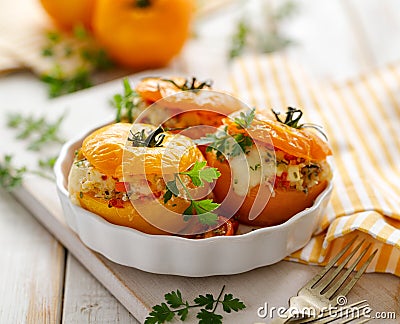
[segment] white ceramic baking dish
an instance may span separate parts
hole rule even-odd
[[[130,228],[112,224],[97,215],[71,203],[67,189],[68,174],[74,158],[74,151],[80,147],[83,140],[93,129],[71,140],[64,145],[55,166],[58,192],[66,220],[71,229],[78,235],[85,245],[116,263],[153,273],[177,275],[195,277],[236,274],[278,262],[293,252],[303,247],[310,239],[317,227],[324,212],[332,192],[332,181],[327,187],[317,198],[313,206],[295,215],[285,223],[275,226],[257,229],[242,235],[223,237],[215,237],[197,240],[165,235],[149,235]]]

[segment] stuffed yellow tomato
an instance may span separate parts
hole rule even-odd
[[[76,155],[75,160],[70,170],[68,187],[72,202],[84,208],[101,216],[108,221],[114,224],[130,227],[149,234],[166,234],[167,232],[161,229],[163,225],[175,231],[179,231],[187,225],[183,219],[182,214],[189,204],[186,199],[179,197],[174,197],[164,205],[163,196],[167,189],[163,178],[161,163],[165,152],[164,148],[159,146],[147,147],[135,147],[129,144],[128,138],[132,135],[132,127],[136,127],[136,131],[148,138],[157,130],[155,126],[141,124],[133,125],[129,123],[118,123],[102,127],[86,137]],[[176,150],[167,156],[171,159],[165,163],[178,166],[181,171],[186,171],[197,161],[204,161],[203,156],[190,139],[183,136],[177,137],[171,134],[165,134],[164,142],[175,140],[185,152],[178,161],[173,160]],[[146,215],[142,215],[134,207],[131,200],[152,201],[156,199],[169,210],[174,211],[176,215],[160,221],[161,226],[155,226],[148,222]],[[134,185],[125,181],[123,173],[123,160],[131,159],[132,165],[132,174]],[[163,215],[155,215],[160,219]],[[146,164],[140,164],[142,160]]]
[[[192,126],[205,125],[219,127],[222,123],[222,119],[231,113],[237,110],[243,109],[246,106],[228,94],[212,90],[212,81],[208,80],[203,82],[198,81],[196,78],[186,79],[182,77],[168,77],[164,78],[156,77],[147,77],[140,80],[132,90],[127,79],[124,81],[125,95],[125,99],[121,96],[114,97],[114,105],[120,107],[123,105],[130,107],[125,114],[122,110],[117,118],[117,121],[125,120],[131,122],[145,123],[155,125],[161,125],[168,129],[177,129],[187,128]]]
[[[72,202],[102,217],[113,224],[130,227],[148,234],[168,234],[179,235],[191,238],[204,238],[220,235],[233,235],[233,222],[212,212],[219,206],[212,201],[213,197],[208,183],[212,182],[220,175],[216,169],[207,167],[203,155],[191,139],[183,135],[166,132],[160,127],[144,124],[117,123],[105,126],[95,131],[84,139],[81,147],[77,152],[69,174],[68,188]],[[193,192],[197,193],[200,197],[195,196]]]
[[[258,226],[270,226],[279,224],[284,222],[299,212],[313,205],[316,198],[326,187],[332,176],[331,170],[326,158],[331,155],[331,151],[327,143],[316,130],[321,131],[319,127],[313,124],[298,124],[302,112],[299,110],[290,107],[286,114],[286,119],[281,121],[279,114],[275,113],[277,120],[270,120],[261,115],[256,115],[254,110],[235,113],[223,120],[223,125],[218,133],[208,135],[198,143],[208,145],[206,152],[206,158],[210,166],[217,167],[221,174],[214,189],[216,201],[221,202],[228,197],[232,201],[241,201],[240,207],[237,211],[238,218],[241,223]],[[231,138],[238,144],[236,149],[230,144],[226,144],[227,138]],[[244,155],[244,163],[239,163],[240,153]],[[255,207],[256,197],[262,204]],[[260,198],[260,189],[262,193]]]

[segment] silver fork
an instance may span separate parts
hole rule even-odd
[[[297,296],[289,298],[289,307],[283,316],[274,319],[271,323],[285,323],[294,318],[303,318],[310,314],[304,314],[304,310],[310,311],[311,308],[317,315],[324,309],[338,305],[338,297],[346,296],[363,274],[377,252],[376,249],[361,266],[352,278],[346,284],[345,282],[370,248],[371,244],[368,245],[348,268],[343,275],[338,276],[343,269],[360,249],[364,241],[360,242],[352,252],[338,265],[336,269],[332,269],[338,261],[351,247],[357,238],[356,236],[352,241],[348,243],[342,251],[337,255],[318,273],[304,286],[299,290]]]

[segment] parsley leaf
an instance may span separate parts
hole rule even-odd
[[[213,295],[211,294],[207,294],[204,296],[205,295],[200,295],[193,301],[200,306],[205,306],[205,309],[212,310],[214,306],[215,301]]]
[[[166,301],[172,309],[165,303],[153,306],[151,311],[145,320],[144,324],[152,324],[163,323],[172,321],[176,313],[180,317],[181,321],[185,321],[187,319],[190,309],[195,308],[200,308],[200,309],[196,316],[199,320],[198,324],[221,324],[222,322],[223,316],[216,313],[217,308],[219,304],[223,304],[223,310],[229,314],[231,310],[238,311],[243,309],[247,306],[237,298],[233,298],[232,294],[225,294],[224,299],[220,300],[225,287],[223,286],[216,300],[212,294],[200,295],[194,299],[193,304],[189,304],[188,300],[183,300],[180,290],[173,291],[164,295]]]
[[[169,305],[173,308],[178,308],[184,304],[182,300],[181,292],[178,289],[177,291],[173,291],[169,293],[165,294],[165,299]]]
[[[207,168],[205,167],[207,163],[208,162],[205,161],[201,162],[196,162],[192,169],[189,171],[185,172],[181,172],[180,174],[187,175],[190,177],[193,183],[196,187],[200,187],[204,186],[204,184],[203,180],[208,183],[210,183],[221,175],[219,171],[215,168]]]
[[[223,306],[223,310],[228,313],[230,313],[232,310],[236,312],[245,308],[247,308],[246,307],[242,301],[241,301],[237,298],[233,298],[233,295],[231,294],[225,294],[223,301],[221,302]]]
[[[154,305],[153,310],[145,320],[145,324],[166,323],[164,322],[170,321],[172,320],[175,314],[173,311],[171,311],[167,304],[163,303],[155,306]]]
[[[197,187],[203,186],[205,182],[209,183],[216,179],[222,174],[215,168],[206,167],[206,161],[198,162],[197,160],[193,167],[188,171],[178,173],[174,175],[174,180],[168,181],[166,185],[167,189],[163,197],[165,205],[173,196],[177,197],[179,193],[177,182],[178,182],[185,192],[190,201],[190,204],[183,213],[183,217],[184,221],[189,221],[193,215],[197,215],[200,223],[211,226],[216,224],[218,219],[218,215],[212,212],[221,205],[216,203],[215,203],[210,199],[206,199],[198,201],[194,200],[185,184],[181,179],[181,175],[189,176],[193,184]]]
[[[215,203],[210,199],[204,199],[206,200],[196,201],[192,201],[192,203],[198,217],[199,222],[206,225],[214,225],[216,224],[218,219],[218,215],[211,212],[213,211],[221,205],[217,203]]]
[[[183,308],[178,311],[177,313],[180,317],[181,321],[185,321],[189,313],[189,308],[187,307],[188,308]]]
[[[208,311],[204,309],[203,309],[197,314],[196,318],[200,319],[199,324],[222,324],[222,320],[224,318],[220,315],[216,314],[213,312]]]

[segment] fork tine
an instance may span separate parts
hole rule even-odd
[[[351,259],[360,248],[364,242],[364,239],[363,241],[359,243],[351,253],[346,257],[344,261],[339,264],[333,273],[325,278],[325,277],[321,279],[321,282],[317,283],[321,286],[320,287],[317,291],[321,292],[328,287],[328,285],[334,281],[334,280],[345,266],[346,266]]]
[[[367,248],[363,250],[357,258],[347,270],[335,283],[330,289],[323,293],[324,296],[329,299],[336,293],[358,264],[369,249],[371,245],[370,243]],[[362,241],[357,247],[335,271],[336,277],[338,272],[340,272],[343,268],[360,248]],[[328,278],[331,279],[329,283],[328,284],[333,281],[334,277],[332,276],[333,278]]]
[[[367,268],[375,256],[378,250],[376,249],[369,257],[351,280],[347,285],[342,288],[340,292],[338,292],[338,295],[345,296],[346,296],[360,278]],[[349,271],[350,269],[346,270]],[[367,250],[366,248],[365,252]],[[369,250],[369,245],[368,248]],[[357,263],[356,266],[358,263],[357,261]]]
[[[327,265],[310,280],[305,286],[311,288],[317,284],[321,279],[336,263],[349,249],[353,243],[354,243],[358,236],[357,236],[351,240],[340,253],[335,256]]]

